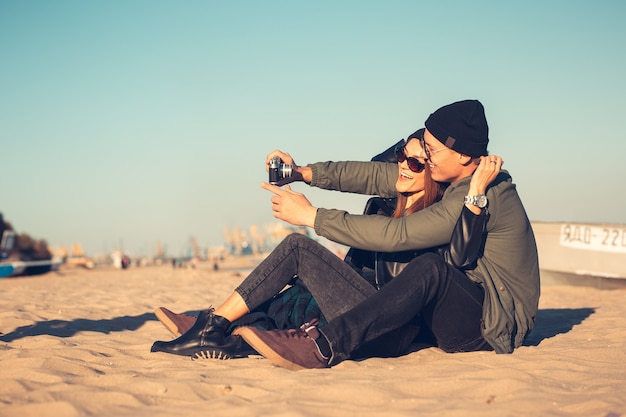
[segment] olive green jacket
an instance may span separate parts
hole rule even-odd
[[[534,235],[524,208],[511,177],[507,172],[503,170],[487,190],[489,219],[487,223],[487,233],[483,252],[474,269],[464,271],[469,278],[483,285],[485,292],[483,311],[483,336],[497,353],[510,353],[521,344],[534,325],[538,308],[540,289],[538,257]],[[319,235],[347,246],[379,252],[392,252],[427,248],[449,243],[455,225],[464,205],[463,200],[469,189],[470,176],[449,186],[440,202],[405,217],[394,218],[378,215],[354,215],[341,210],[318,208],[313,230]],[[312,168],[311,186],[332,190],[385,197],[396,197],[395,185],[398,175],[397,165],[381,162],[322,162],[308,165]]]

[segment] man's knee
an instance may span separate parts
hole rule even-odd
[[[418,266],[422,268],[429,267],[435,267],[439,268],[445,265],[445,260],[439,255],[432,252],[428,252],[418,256],[411,261],[411,264],[420,265]]]
[[[410,279],[409,277],[420,277],[420,281],[438,285],[443,281],[447,280],[450,271],[449,270],[450,267],[440,255],[428,252],[413,259],[407,266],[403,272]]]

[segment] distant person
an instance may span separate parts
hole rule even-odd
[[[484,159],[479,166],[480,154],[464,157],[468,178],[461,187],[457,187],[445,206],[435,201],[447,181],[432,182],[428,175],[433,166],[425,168],[418,158],[428,156],[417,138],[411,138],[401,150],[398,166],[377,162],[324,162],[298,168],[289,155],[278,151],[269,154],[267,160],[278,155],[285,163],[293,165],[307,183],[327,189],[390,197],[398,192],[398,205],[392,217],[382,216],[351,215],[339,210],[315,209],[302,194],[267,184],[262,186],[276,194],[272,199],[275,216],[292,224],[313,227],[317,233],[342,244],[382,253],[430,252],[435,247],[448,244],[455,226],[475,210],[480,218],[487,215],[483,207],[474,206],[473,200],[466,203],[470,208],[463,210],[463,195],[470,191],[474,197],[483,194],[500,169],[501,159],[493,156],[493,161]],[[302,280],[319,305],[326,319],[332,320],[376,294],[378,289],[369,283],[349,265],[313,240],[293,233],[286,238],[243,282],[221,307],[201,312],[192,328],[180,337],[170,342],[154,342],[152,350],[184,355],[208,357],[231,357],[236,343],[233,338],[225,338],[226,330],[233,321],[242,317],[277,294],[295,274]],[[473,322],[472,331],[480,335],[480,327],[483,293],[482,287],[470,281],[459,271],[467,281],[466,290],[469,298],[457,300],[466,302],[468,311],[458,311],[460,316],[470,315],[464,323]],[[407,321],[395,327],[401,331],[396,333],[393,340],[399,353],[405,352],[412,339],[420,329],[420,325]],[[410,266],[412,262],[405,262],[404,268],[391,282],[409,271],[411,276],[419,279],[420,273]],[[462,135],[459,144],[472,148],[473,135]],[[475,146],[486,153],[487,136],[481,137],[484,146]],[[445,255],[433,255],[439,259],[450,258]],[[470,177],[475,170],[476,174],[470,186]],[[482,232],[474,235],[482,239]]]
[[[431,252],[421,255],[412,260],[401,273],[381,289],[357,305],[330,319],[326,325],[306,324],[299,329],[264,331],[251,327],[240,328],[237,332],[257,351],[277,365],[291,369],[322,368],[334,365],[348,358],[355,349],[421,317],[434,335],[435,345],[447,353],[483,350],[494,350],[498,353],[510,353],[521,345],[535,324],[540,290],[537,250],[531,226],[509,173],[502,172],[487,190],[476,190],[474,181],[501,163],[498,157],[487,156],[488,128],[482,105],[478,101],[469,100],[450,104],[437,110],[427,118],[422,143],[433,177],[437,181],[451,183],[441,201],[406,218],[396,219],[377,218],[357,219],[335,210],[315,209],[307,200],[291,191],[265,186],[277,195],[273,199],[275,216],[292,224],[315,227],[317,233],[326,236],[338,236],[343,243],[353,245],[362,243],[364,236],[381,236],[379,245],[383,250],[387,248],[385,234],[391,229],[398,237],[396,248],[418,248],[442,242],[454,223],[463,202],[467,208],[476,205],[488,213],[486,240],[475,268],[461,271]],[[347,225],[352,233],[345,234],[340,230]]]

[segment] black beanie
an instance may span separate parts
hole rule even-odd
[[[426,129],[441,142],[446,146],[460,153],[470,156],[475,157],[487,155],[488,135],[488,128],[483,105],[477,100],[464,100],[441,107],[429,116],[425,123]]]
[[[411,134],[407,137],[407,141],[414,138],[418,139],[422,139],[424,134],[425,128],[421,128]]]

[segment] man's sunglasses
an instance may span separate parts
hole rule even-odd
[[[426,166],[417,159],[418,158],[407,156],[405,149],[406,143],[401,146],[396,147],[395,152],[396,158],[399,163],[406,161],[408,166],[410,170],[414,172],[419,173],[423,171]]]

